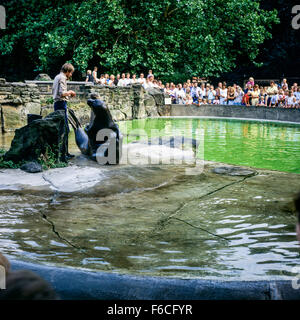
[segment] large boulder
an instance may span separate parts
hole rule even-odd
[[[15,136],[13,140],[9,151],[4,156],[4,161],[13,161],[14,163],[31,162],[39,161],[41,159],[47,159],[51,158],[51,161],[58,162],[67,162],[66,156],[67,150],[67,129],[66,127],[64,111],[56,111],[41,119],[33,121],[27,125],[15,131]]]

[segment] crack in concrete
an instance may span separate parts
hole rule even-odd
[[[81,251],[83,250],[81,248],[76,246],[68,240],[64,238],[60,235],[58,231],[56,231],[55,225],[43,212],[42,216],[44,220],[45,219],[52,227],[52,231],[56,234],[59,239],[65,242],[74,248]]]
[[[258,174],[254,174],[256,175],[247,176],[242,179],[229,183],[207,193],[188,202],[181,203],[176,210],[167,217],[159,220],[154,228],[153,228],[151,232],[150,230],[148,235],[143,235],[143,239],[146,237],[150,237],[155,233],[164,229],[167,225],[171,219],[176,219],[186,223],[194,227],[194,226],[183,220],[176,218],[175,217],[186,206],[192,202],[197,201],[211,195],[216,193],[226,188],[236,184],[242,183],[246,180],[252,178]],[[227,241],[231,241],[230,240],[221,236],[215,234],[203,228],[199,227],[196,227],[210,234],[223,239]],[[137,236],[134,240],[138,241],[141,236]]]
[[[218,237],[224,240],[229,241],[230,241],[230,240],[224,237],[211,232],[206,229],[203,228],[198,226],[194,226],[194,225],[182,219],[176,218],[177,217],[173,217],[170,219],[174,219],[184,223],[192,227],[206,232],[216,237]]]
[[[185,206],[191,202],[197,201],[220,191],[226,188],[236,184],[242,183],[247,179],[254,177],[255,176],[248,176],[236,181],[234,181],[221,187],[211,191],[201,196],[191,200],[190,202],[186,202],[180,204],[178,208],[171,214],[166,218],[159,221],[158,223],[161,227],[163,229],[164,227],[168,222],[171,219],[179,213]]]
[[[54,189],[58,190],[59,188],[55,186],[51,180],[46,178],[43,174],[42,177],[44,180],[45,181],[49,183]]]

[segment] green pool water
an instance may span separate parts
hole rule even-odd
[[[120,122],[119,126],[124,135],[124,140],[126,144],[135,140],[144,139],[146,135],[150,137],[165,136],[163,137],[176,136],[181,136],[197,139],[203,148],[199,147],[197,154],[198,158],[211,161],[222,162],[230,164],[248,166],[294,173],[300,173],[300,125],[265,122],[230,120],[185,118],[155,118]],[[141,137],[137,137],[139,132],[141,132]]]

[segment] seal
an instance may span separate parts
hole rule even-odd
[[[73,110],[69,110],[70,118],[70,123],[74,129],[76,143],[82,154],[89,156],[93,160],[103,164],[119,164],[122,154],[122,145],[123,137],[118,126],[114,121],[108,108],[102,100],[96,94],[92,94],[87,103],[91,109],[91,120],[89,125],[84,130],[82,127]]]

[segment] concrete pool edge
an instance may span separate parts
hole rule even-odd
[[[11,260],[12,270],[29,270],[36,273],[50,283],[61,299],[66,300],[300,300],[300,289],[293,289],[293,280],[231,281],[195,279],[183,279],[162,277],[146,276],[122,275],[123,274],[92,271],[87,271],[70,267],[65,267],[49,266],[20,261],[21,260]]]
[[[174,104],[170,105],[167,105],[161,109],[160,116],[179,117],[183,117],[187,116],[192,117],[205,117],[228,118],[246,119],[257,120],[266,120],[278,122],[283,122],[300,123],[300,109],[273,108],[265,107],[261,107],[251,106],[247,107],[243,106],[215,105],[204,105],[199,107],[191,105],[179,105]]]

